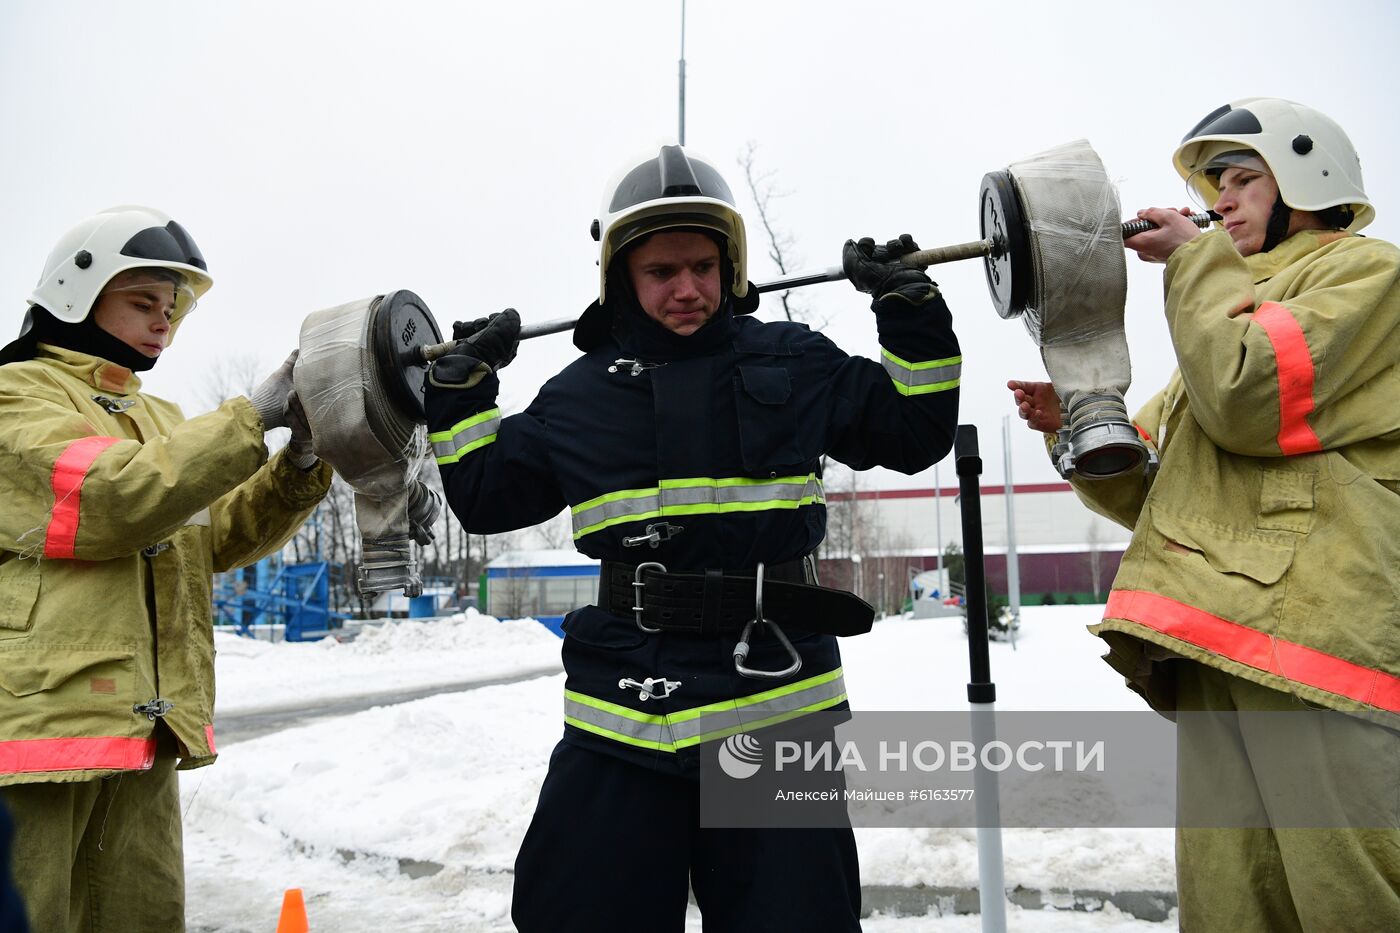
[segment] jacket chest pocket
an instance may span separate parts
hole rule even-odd
[[[736,402],[741,450],[744,467],[751,472],[775,472],[777,468],[795,466],[804,461],[800,443],[798,417],[792,399],[793,389],[788,371],[780,366],[739,365],[735,379]]]

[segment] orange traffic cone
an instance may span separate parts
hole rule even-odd
[[[303,893],[300,888],[286,889],[276,933],[309,933],[309,926],[303,898]]]

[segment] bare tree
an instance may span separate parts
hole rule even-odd
[[[543,548],[558,550],[568,550],[573,548],[572,527],[571,517],[567,511],[562,512],[548,521],[532,527],[529,531],[534,543]]]
[[[746,182],[756,207],[760,222],[768,239],[768,254],[782,276],[787,277],[802,259],[793,252],[795,237],[777,225],[772,207],[775,200],[784,197],[789,193],[778,189],[773,181],[774,171],[759,171],[756,159],[757,143],[750,140],[737,160],[744,172]],[[806,306],[793,298],[790,289],[782,292],[778,297],[787,320],[807,322],[816,329],[824,327],[827,322],[825,318],[816,318]]]
[[[206,373],[205,380],[195,392],[195,400],[200,413],[214,409],[228,399],[241,395],[250,396],[264,374],[258,356],[251,354],[234,354],[217,357]]]

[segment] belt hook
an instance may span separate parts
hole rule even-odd
[[[669,680],[663,678],[648,677],[643,681],[638,681],[632,678],[623,678],[617,683],[620,689],[638,689],[640,701],[646,701],[652,698],[664,699],[681,686],[681,682]]]

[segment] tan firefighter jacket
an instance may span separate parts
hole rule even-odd
[[[1103,622],[1092,629],[1111,646],[1107,660],[1160,711],[1175,708],[1174,688],[1158,661],[1181,655],[1332,709],[1400,711],[1400,250],[1387,242],[1332,232],[1302,231],[1268,252],[1242,259],[1223,230],[1201,235],[1175,251],[1165,269],[1166,314],[1179,368],[1167,385],[1136,414],[1137,428],[1160,453],[1161,469],[1153,479],[1076,480],[1075,489],[1091,509],[1135,530],[1112,587]]]
[[[267,462],[261,421],[246,398],[235,398],[210,413],[185,421],[174,404],[139,393],[139,381],[129,370],[95,357],[41,344],[37,359],[0,366],[0,697],[0,785],[44,781],[75,781],[152,766],[158,717],[168,725],[180,745],[181,767],[197,767],[214,761],[211,573],[247,564],[281,547],[329,488],[330,470],[323,464],[304,474],[281,454]]]

